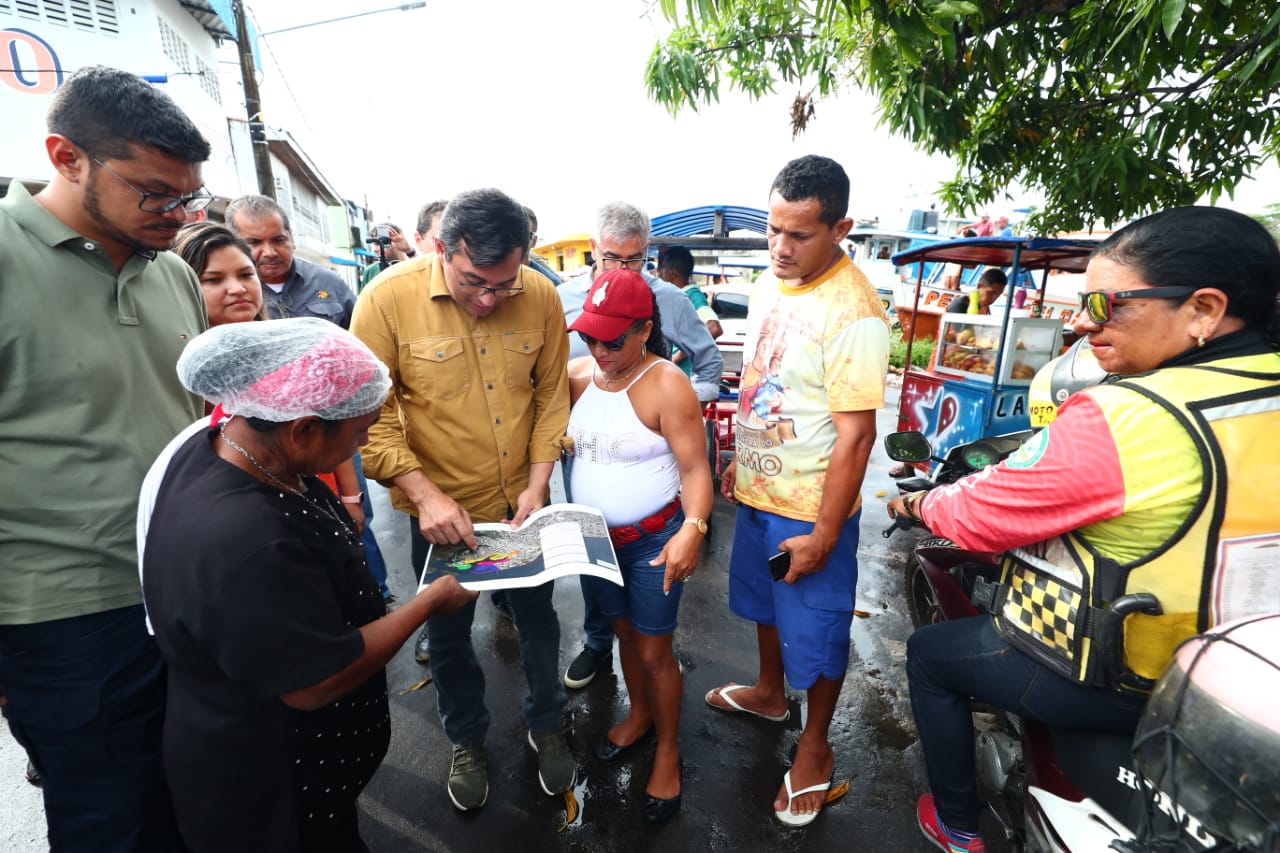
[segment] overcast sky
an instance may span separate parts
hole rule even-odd
[[[472,187],[497,186],[537,211],[542,241],[591,228],[594,208],[613,198],[634,202],[653,216],[695,206],[726,203],[764,208],[770,180],[787,160],[808,153],[825,154],[843,163],[853,182],[852,216],[879,217],[885,226],[902,227],[911,207],[928,207],[938,183],[952,174],[947,159],[926,157],[878,127],[870,98],[852,88],[820,104],[810,128],[793,142],[787,117],[794,87],[758,103],[722,89],[720,102],[672,117],[648,99],[642,78],[646,61],[665,25],[649,0],[429,1],[425,9],[390,12],[263,37],[262,101],[267,122],[290,130],[341,194],[371,204],[376,214],[411,228],[419,205]],[[390,0],[258,0],[249,7],[263,32],[391,6]],[[1280,198],[1272,169],[1268,187],[1242,187],[1233,206],[1251,211]],[[992,206],[993,213],[1022,206],[1031,196]]]

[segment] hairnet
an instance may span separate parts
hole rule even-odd
[[[187,346],[177,362],[178,378],[187,389],[222,407],[227,414],[254,417],[273,422],[285,422],[312,415],[327,420],[342,420],[371,413],[382,406],[391,384],[388,370],[358,338],[334,324],[314,317],[222,324],[197,336]]]

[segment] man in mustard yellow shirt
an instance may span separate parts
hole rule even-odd
[[[547,502],[550,476],[568,423],[567,338],[563,310],[554,287],[545,277],[523,265],[530,226],[521,205],[498,190],[464,192],[451,201],[442,216],[433,253],[394,266],[359,297],[351,328],[389,367],[394,388],[362,454],[366,473],[390,487],[393,505],[414,517],[411,538],[414,567],[424,565],[429,544],[476,543],[473,523],[510,520],[517,525]],[[488,791],[485,738],[491,717],[484,703],[484,679],[471,642],[474,602],[455,614],[428,620],[431,666],[442,724],[454,747],[447,793],[456,808],[465,811],[483,807]],[[518,628],[530,694],[524,702],[530,743],[539,756],[539,783],[549,796],[568,790],[575,782],[575,764],[563,733],[564,692],[558,677],[559,623],[552,602],[553,584],[507,591]]]

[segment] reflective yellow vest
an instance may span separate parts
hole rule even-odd
[[[1256,612],[1280,611],[1280,391],[1275,353],[1195,366],[1168,368],[1115,383],[1168,410],[1194,440],[1203,468],[1201,496],[1178,530],[1158,550],[1124,565],[1101,554],[1076,532],[1008,552],[992,611],[1003,637],[1058,672],[1086,684],[1148,691],[1163,670],[1179,642],[1222,621]],[[1159,602],[1160,614],[1117,615],[1110,607],[1121,596],[1150,592]]]

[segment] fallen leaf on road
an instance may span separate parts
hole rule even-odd
[[[575,822],[579,813],[579,807],[573,790],[568,790],[563,793],[565,803],[566,815],[565,824],[560,827],[559,831],[562,832]]]
[[[885,497],[887,494],[887,490],[882,490],[876,493],[876,497],[881,498]]]
[[[871,615],[869,611],[862,610],[858,609],[854,609],[853,613],[856,617],[861,618],[867,618]]]
[[[824,804],[829,804],[837,801],[845,796],[850,791],[850,780],[846,780],[839,784],[829,789],[825,799]]]
[[[405,695],[411,692],[415,692],[423,688],[432,683],[432,678],[429,677],[411,686],[400,691],[399,695]]]

